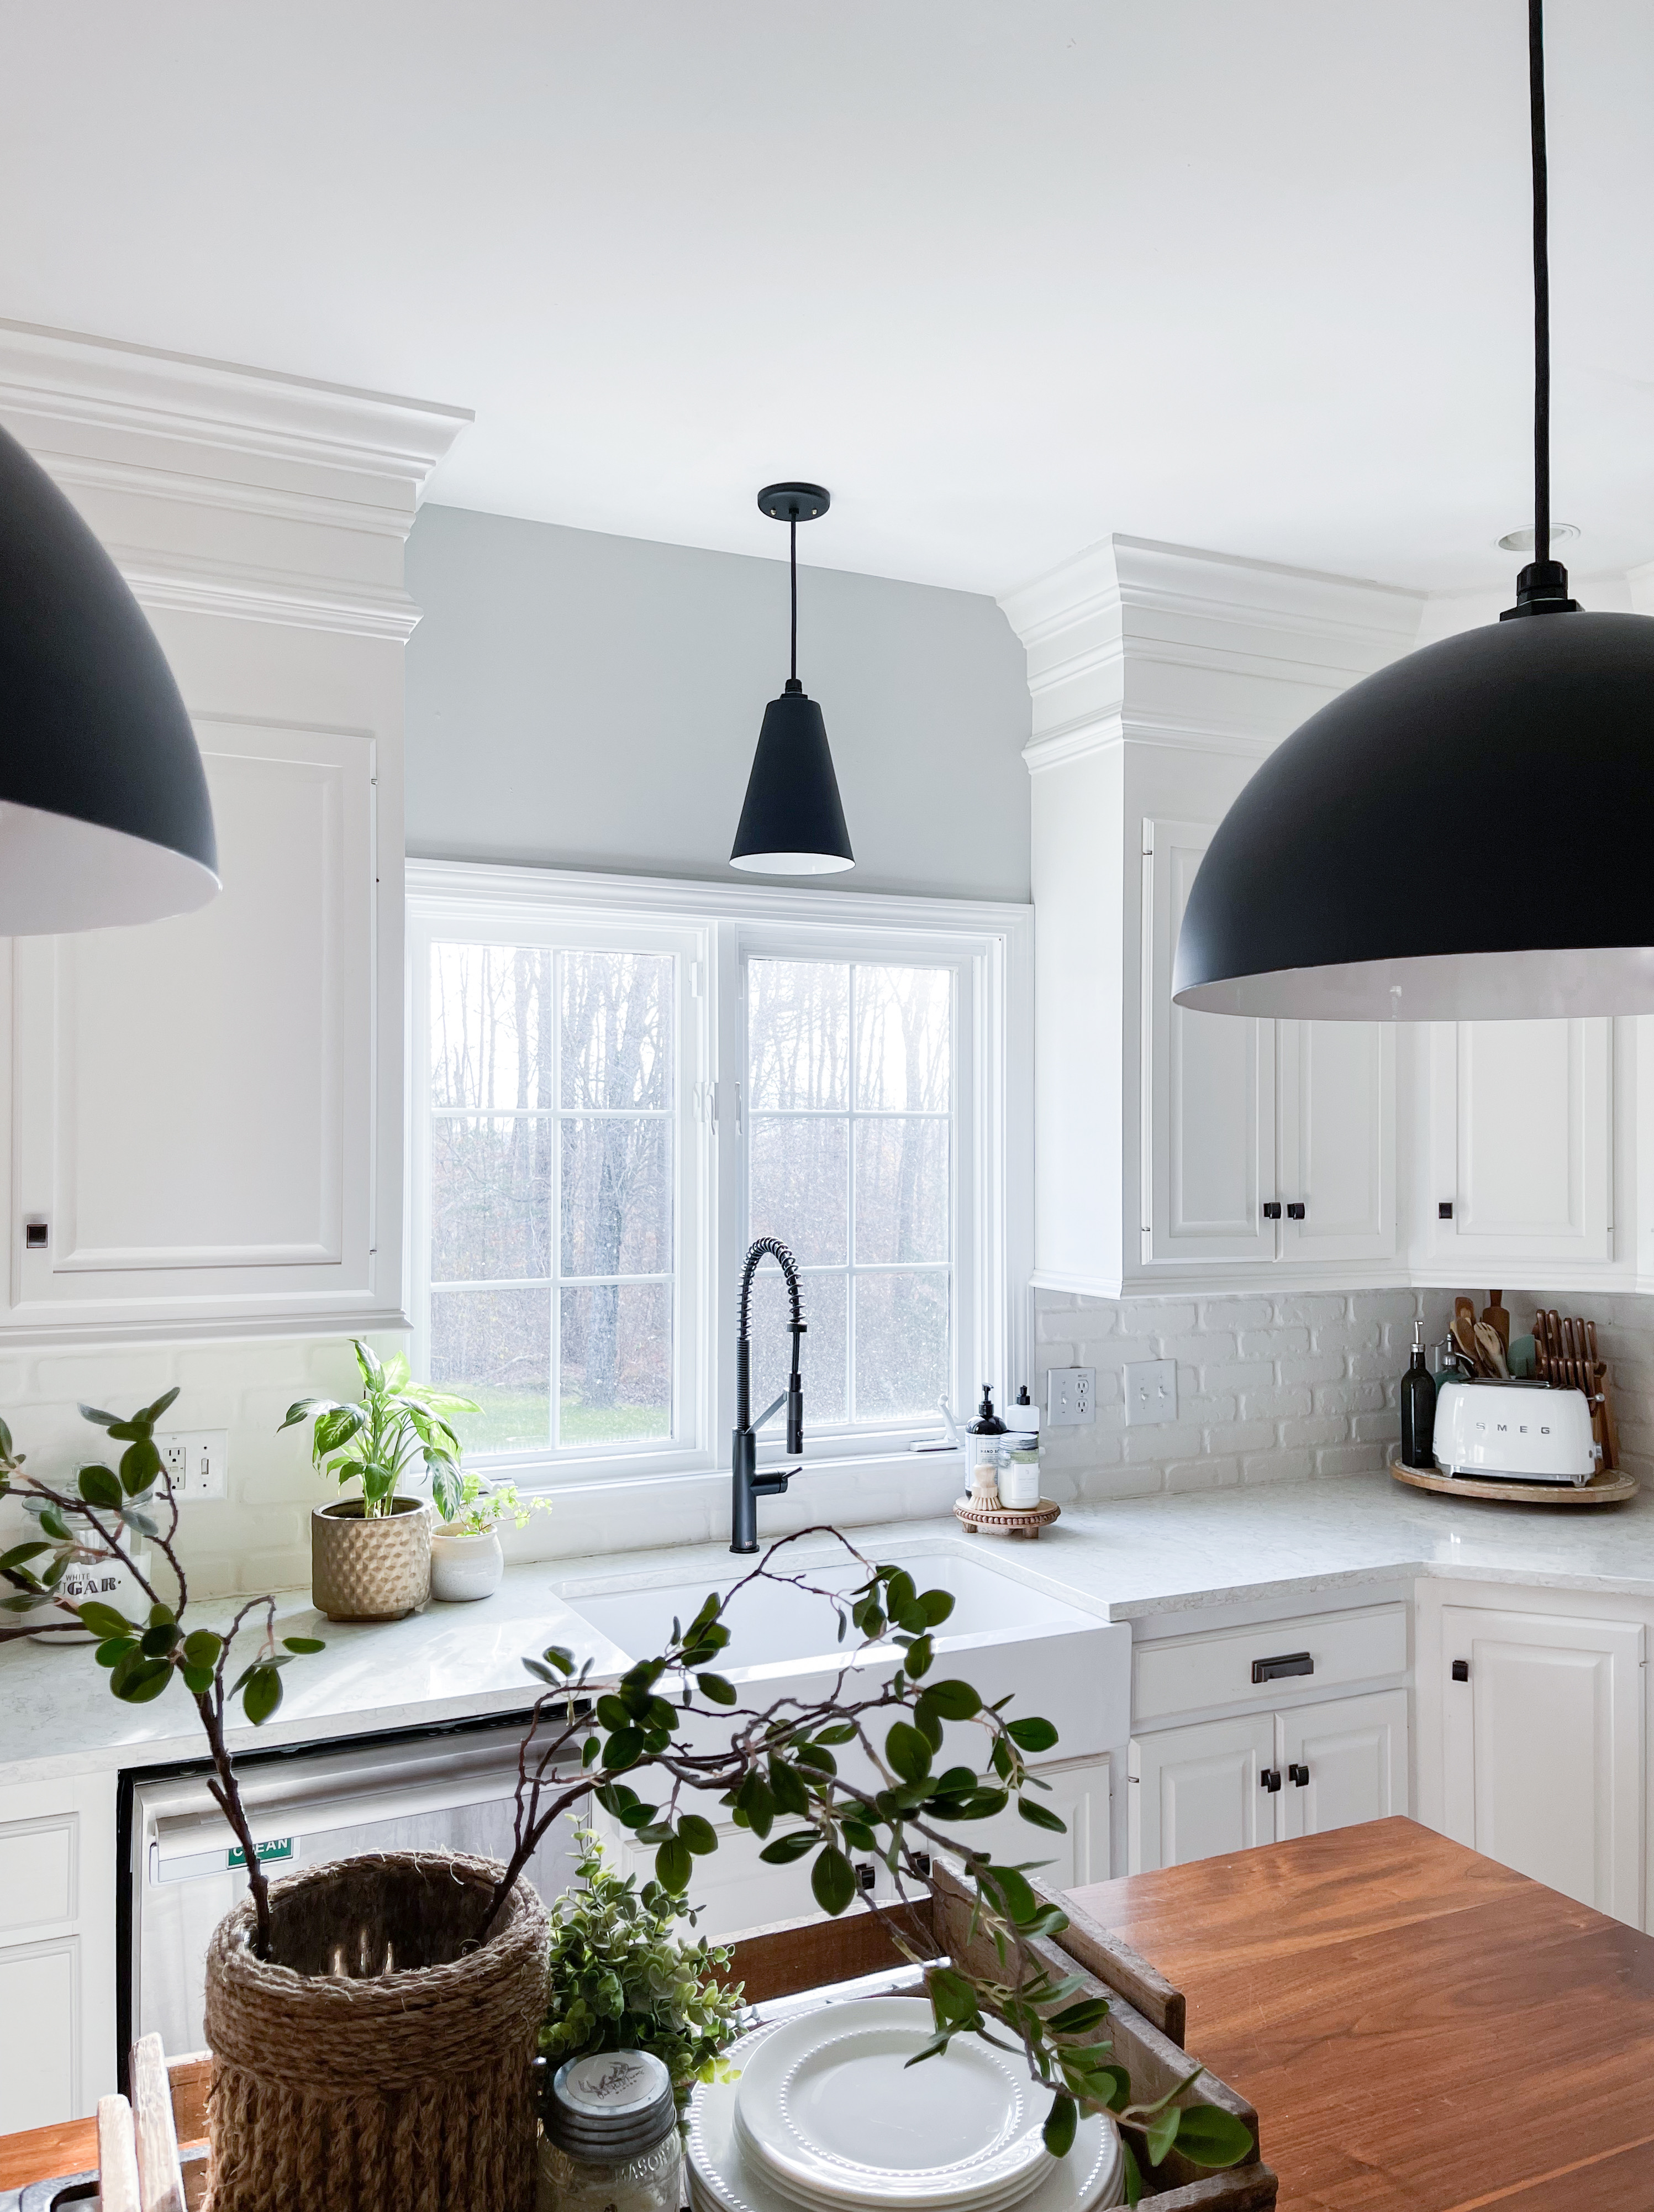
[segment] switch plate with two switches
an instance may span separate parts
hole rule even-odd
[[[1074,1367],[1048,1370],[1048,1404],[1046,1420],[1049,1425],[1092,1424],[1095,1419],[1095,1370]]]
[[[180,1503],[225,1498],[227,1459],[227,1432],[220,1431],[157,1432],[154,1439],[162,1458],[164,1469],[171,1480],[173,1497]]]
[[[1124,1366],[1125,1414],[1127,1426],[1175,1421],[1178,1409],[1175,1360],[1129,1362]]]

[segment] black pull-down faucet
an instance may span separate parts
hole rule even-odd
[[[757,1434],[783,1404],[786,1406],[786,1452],[803,1453],[803,1395],[799,1366],[801,1338],[807,1329],[802,1314],[797,1265],[790,1250],[777,1239],[766,1237],[754,1243],[746,1257],[741,1282],[736,1357],[736,1407],[732,1443],[731,1553],[746,1555],[757,1552],[756,1500],[759,1496],[784,1493],[797,1468],[759,1475],[756,1470]],[[767,1254],[778,1260],[787,1285],[791,1310],[791,1361],[788,1388],[754,1422],[750,1417],[749,1300],[753,1279],[759,1263]]]

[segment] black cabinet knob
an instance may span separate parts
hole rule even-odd
[[[1263,1217],[1266,1219],[1277,1220],[1281,1218],[1282,1208],[1280,1201],[1267,1201],[1263,1203],[1262,1209]]]
[[[1306,1218],[1306,1205],[1302,1202],[1292,1202],[1287,1206],[1287,1216],[1289,1219],[1300,1221]]]
[[[1307,1765],[1301,1763],[1291,1763],[1288,1767],[1289,1778],[1294,1785],[1300,1788],[1307,1786],[1310,1778]]]
[[[1260,1785],[1272,1794],[1278,1793],[1282,1786],[1282,1778],[1278,1770],[1265,1768],[1260,1771]]]
[[[1453,1219],[1453,1201],[1439,1201],[1439,1218],[1445,1221]]]
[[[1461,1659],[1451,1662],[1451,1678],[1453,1681],[1462,1683],[1469,1681],[1469,1664],[1468,1661]]]

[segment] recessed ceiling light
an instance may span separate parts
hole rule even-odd
[[[1536,531],[1532,526],[1525,526],[1505,535],[1497,542],[1499,549],[1512,553],[1531,553],[1536,546]],[[1549,540],[1552,545],[1578,538],[1581,533],[1577,526],[1553,522],[1549,527]]]

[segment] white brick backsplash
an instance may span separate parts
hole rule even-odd
[[[1097,1367],[1099,1425],[1045,1432],[1045,1447],[1051,1485],[1060,1482],[1084,1499],[1341,1474],[1378,1467],[1398,1428],[1398,1382],[1408,1363],[1415,1319],[1423,1319],[1427,1342],[1440,1341],[1451,1318],[1451,1292],[1385,1289],[1350,1292],[1320,1291],[1106,1302],[1052,1293],[1036,1294],[1041,1366],[1075,1364]],[[1124,1430],[1103,1419],[1126,1362],[1154,1358],[1172,1358],[1178,1368],[1178,1418],[1172,1423]],[[1654,1301],[1568,1301],[1596,1320],[1617,1375],[1645,1376],[1646,1395],[1654,1399]],[[1654,1432],[1627,1405],[1621,1384],[1621,1437],[1641,1449],[1654,1449]],[[1526,1328],[1534,1301],[1506,1292],[1519,1330]]]

